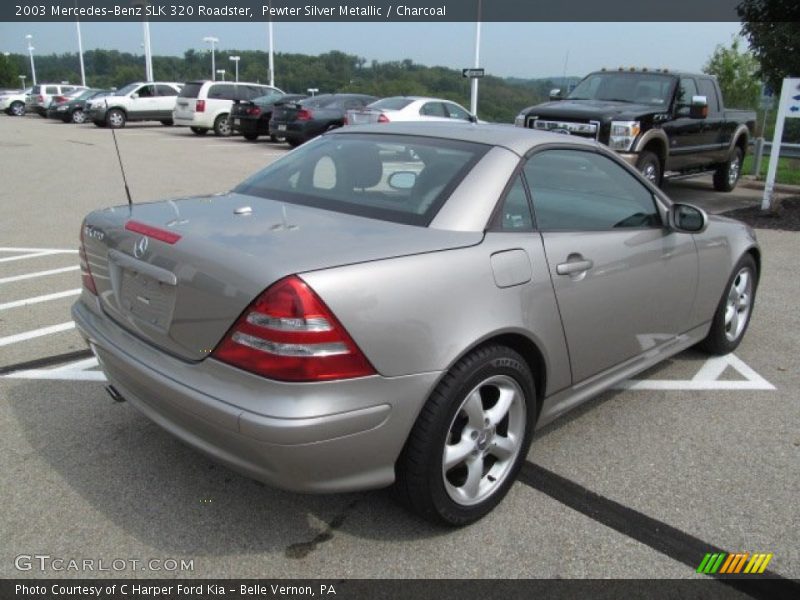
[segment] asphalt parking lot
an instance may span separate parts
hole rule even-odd
[[[91,209],[126,202],[110,130],[30,117],[1,117],[0,122],[0,504],[0,577],[57,576],[221,577],[666,578],[706,577],[694,572],[706,551],[774,553],[768,571],[787,578],[800,578],[798,532],[800,483],[800,358],[796,232],[758,231],[763,248],[763,274],[751,327],[736,355],[712,360],[692,350],[593,400],[536,434],[524,474],[501,506],[481,522],[459,531],[432,527],[401,510],[387,490],[335,496],[304,496],[271,489],[215,464],[186,447],[125,404],[114,403],[104,391],[102,378],[71,324],[69,309],[80,285],[76,250],[81,219]],[[225,190],[287,150],[287,146],[236,138],[196,137],[184,128],[136,123],[116,132],[134,202]],[[14,559],[20,554],[95,560],[192,559],[192,571],[141,570],[141,566],[101,572],[18,571]],[[706,180],[668,184],[668,194],[718,211],[758,202],[759,192],[741,189],[734,196],[714,193]]]

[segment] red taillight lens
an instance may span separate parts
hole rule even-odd
[[[165,230],[136,221],[132,220],[125,223],[125,229],[126,229],[169,244],[173,244],[181,239],[181,235]]]
[[[361,377],[375,374],[375,370],[352,339],[327,306],[303,280],[296,276],[289,276],[277,282],[260,295],[242,314],[211,355],[218,360],[271,379],[300,382],[320,381]]]
[[[388,123],[391,121],[390,120],[386,114],[382,113],[378,116],[377,122],[380,123]]]
[[[259,116],[262,112],[260,107],[255,106],[247,109],[247,114],[253,116]]]
[[[60,104],[65,102],[68,99],[63,96],[57,96],[53,99],[56,104]]]
[[[38,95],[37,97],[37,101],[38,103],[42,103],[44,102],[44,98],[43,95]]]
[[[198,112],[204,112],[205,110],[205,100],[197,100],[196,103],[195,111]]]
[[[313,115],[312,111],[305,109],[299,109],[295,118],[299,121],[308,121],[312,119]]]
[[[86,227],[85,223],[81,225],[80,237],[79,258],[80,264],[82,284],[88,291],[95,295],[97,295],[96,287],[90,270],[87,256],[84,244],[84,232]]]

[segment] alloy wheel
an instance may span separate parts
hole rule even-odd
[[[753,275],[749,268],[743,268],[737,274],[732,283],[727,296],[724,320],[725,334],[728,340],[732,342],[738,339],[746,326],[752,305],[753,287]]]

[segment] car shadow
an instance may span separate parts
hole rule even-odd
[[[450,530],[427,523],[404,510],[395,500],[390,489],[349,494],[305,495],[278,490],[239,474],[215,462],[177,440],[127,404],[115,403],[108,397],[101,383],[25,381],[11,385],[7,399],[16,420],[17,429],[32,450],[66,485],[120,529],[146,545],[171,555],[205,557],[229,556],[247,552],[271,552],[300,560],[341,531],[360,537],[382,540],[422,539],[445,534]],[[54,475],[40,468],[16,478],[14,494],[19,497],[30,494],[30,505],[47,506],[42,500],[42,478],[48,480]]]

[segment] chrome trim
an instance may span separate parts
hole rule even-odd
[[[536,130],[549,131],[556,131],[571,134],[586,134],[593,135],[595,140],[599,139],[600,125],[600,121],[590,121],[586,123],[581,123],[568,121],[539,119],[538,118],[528,122],[528,126]],[[580,137],[587,137],[583,135]]]
[[[330,331],[333,329],[329,321],[322,317],[308,318],[310,319],[275,317],[267,314],[256,312],[250,312],[246,319],[247,322],[256,326],[279,331],[308,332],[321,332]]]
[[[274,342],[239,332],[235,332],[232,337],[232,340],[237,343],[263,352],[280,356],[297,357],[324,357],[348,354],[349,350],[345,344],[340,342],[313,344],[291,344]]]

